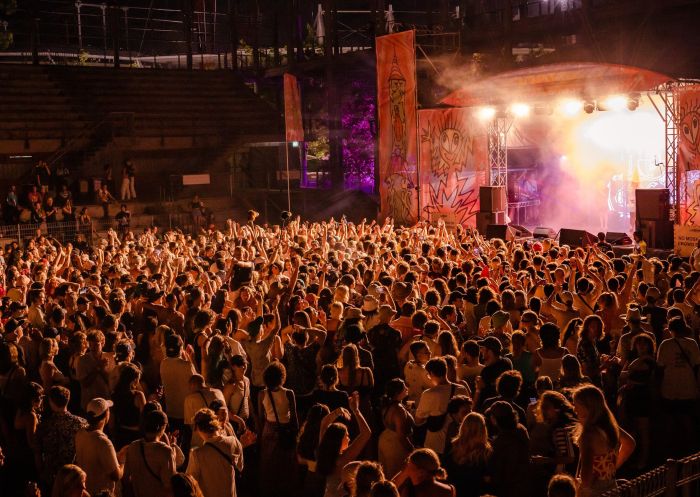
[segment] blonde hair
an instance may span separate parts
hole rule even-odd
[[[618,448],[620,437],[619,427],[605,400],[603,392],[597,387],[593,385],[584,385],[573,391],[573,401],[582,405],[588,413],[585,423],[581,423],[580,427],[577,431],[576,435],[578,444],[590,443],[590,437],[596,432],[601,432],[605,434],[610,448]]]
[[[479,413],[470,412],[463,420],[460,426],[458,434],[452,441],[452,447],[451,456],[455,463],[460,465],[470,463],[472,464],[486,461],[491,453],[491,446],[488,439],[488,435],[486,423],[484,416]]]
[[[350,290],[346,285],[339,285],[336,289],[334,293],[334,301],[340,302],[344,304],[347,304],[349,300]]]
[[[52,490],[51,497],[67,497],[70,492],[78,488],[84,488],[86,480],[86,474],[79,466],[72,464],[68,464],[60,468],[55,478]]]
[[[337,319],[341,319],[344,311],[344,306],[342,302],[338,301],[334,301],[334,302],[330,304],[330,314],[332,318]]]

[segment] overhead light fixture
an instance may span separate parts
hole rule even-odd
[[[635,111],[639,106],[641,97],[640,93],[631,93],[628,95],[627,104],[627,109],[630,111]]]
[[[598,107],[599,110],[604,110],[619,111],[624,110],[627,106],[628,100],[626,96],[622,95],[611,95],[604,100],[604,108]]]
[[[572,117],[580,113],[584,108],[584,104],[581,100],[569,99],[561,102],[560,105],[560,109],[563,114],[567,116]]]
[[[489,120],[494,118],[496,114],[496,109],[493,107],[487,106],[489,107],[483,107],[478,110],[478,117],[483,120]]]
[[[526,104],[522,103],[516,103],[511,106],[511,111],[514,116],[519,117],[525,117],[529,115],[531,110],[530,106]]]
[[[586,114],[591,114],[595,111],[596,107],[596,103],[594,101],[590,100],[586,100],[583,104],[583,109]]]

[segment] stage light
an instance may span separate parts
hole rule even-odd
[[[569,100],[565,100],[561,102],[560,107],[562,113],[567,116],[572,117],[576,116],[582,109],[583,111],[584,105],[582,101],[571,99]]]
[[[614,111],[619,111],[624,110],[627,106],[627,98],[622,95],[614,95],[607,97],[604,101],[604,109]],[[599,110],[603,110],[600,107],[599,105]]]
[[[590,114],[592,114],[596,108],[596,105],[594,101],[590,100],[586,100],[583,105],[583,109],[585,113]]]
[[[526,104],[520,103],[516,103],[511,106],[511,112],[517,117],[524,117],[528,116],[531,110],[530,106]]]
[[[560,161],[563,162],[567,161],[567,157],[566,155],[562,155],[560,158]]]
[[[299,142],[297,141],[293,141],[292,143],[292,147],[294,148],[298,148],[299,144]]]
[[[628,96],[627,105],[627,109],[630,111],[634,111],[639,107],[641,96],[639,93],[630,93]]]
[[[480,119],[484,120],[488,120],[493,119],[496,113],[496,109],[493,107],[483,107],[478,110],[478,115]]]

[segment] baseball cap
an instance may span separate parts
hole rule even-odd
[[[93,399],[87,404],[86,411],[90,416],[96,418],[102,416],[109,408],[113,406],[113,402],[112,401],[97,397]]]

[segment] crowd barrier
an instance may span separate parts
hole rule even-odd
[[[604,493],[601,497],[694,497],[700,495],[700,452],[679,460],[669,459],[664,465],[654,469],[631,480],[620,483],[617,488]]]
[[[75,242],[81,235],[88,243],[92,243],[95,231],[95,227],[92,221],[88,223],[81,223],[76,220],[71,221],[65,221],[46,223],[25,223],[4,225],[0,225],[0,238],[4,239],[6,244],[8,240],[16,241],[21,245],[23,241],[29,239],[37,237],[39,234],[55,238],[62,243]]]

